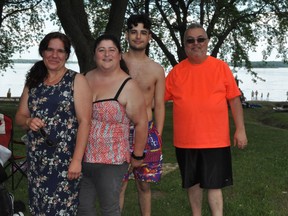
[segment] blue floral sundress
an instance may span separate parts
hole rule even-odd
[[[49,86],[41,83],[35,88],[30,89],[29,93],[28,106],[32,117],[38,117],[45,120],[46,125],[44,129],[47,135],[47,137],[39,132],[28,131],[28,146],[27,150],[28,174],[29,207],[32,215],[56,216],[57,215],[66,216],[76,215],[78,203],[79,183],[80,179],[74,180],[68,180],[67,177],[68,168],[73,155],[76,142],[76,137],[78,125],[74,108],[73,89],[73,85],[76,72],[68,69],[59,83]],[[51,146],[47,145],[47,139],[51,140],[55,145]]]

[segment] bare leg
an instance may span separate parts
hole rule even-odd
[[[123,181],[122,184],[120,194],[120,198],[119,202],[120,206],[120,211],[122,212],[124,206],[125,194],[128,184],[128,181]]]
[[[222,216],[223,214],[223,203],[222,190],[220,189],[209,189],[208,192],[208,200],[209,204],[212,214],[212,216]]]
[[[151,193],[150,184],[146,182],[138,181],[136,179],[136,183],[138,191],[138,197],[141,211],[141,215],[144,216],[150,216],[151,214]]]
[[[189,200],[191,208],[192,208],[192,212],[193,216],[201,216],[202,210],[202,203],[203,193],[203,189],[200,188],[199,184],[197,184],[187,189],[188,195]]]

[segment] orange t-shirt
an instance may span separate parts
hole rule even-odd
[[[186,59],[181,62],[173,68],[166,78],[165,100],[173,100],[173,106],[174,141],[174,146],[181,148],[217,148],[230,146],[229,125],[229,121],[227,99],[231,99],[241,95],[240,91],[236,83],[233,75],[228,65],[225,62],[210,56],[201,64],[192,64]]]

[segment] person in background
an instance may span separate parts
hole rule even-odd
[[[147,124],[148,124],[144,97],[136,82],[127,74],[127,68],[121,56],[121,49],[119,41],[113,36],[104,34],[97,38],[94,47],[94,57],[97,67],[85,75],[92,90],[93,100],[93,115],[88,144],[85,153],[83,163],[83,178],[81,182],[79,211],[78,216],[96,216],[96,201],[98,196],[100,206],[100,210],[103,216],[114,216],[121,215],[119,202],[121,185],[124,174],[127,172],[129,162],[132,169],[139,166],[143,163],[144,148],[147,141]],[[129,146],[129,133],[131,121],[135,127],[135,147],[131,157]]]
[[[263,93],[261,93],[261,100],[263,100]]]
[[[137,186],[139,202],[142,216],[147,216],[151,215],[151,195],[150,182],[159,182],[162,174],[162,134],[165,116],[165,103],[164,99],[165,85],[165,76],[163,68],[157,63],[150,59],[146,54],[147,48],[152,37],[150,27],[151,29],[151,22],[147,15],[143,14],[138,15],[131,15],[127,21],[127,27],[126,38],[129,44],[129,48],[128,52],[124,53],[123,57],[128,66],[130,75],[139,85],[144,95],[146,104],[145,105],[149,123],[148,126],[148,141],[145,148],[146,155],[143,163],[141,166],[129,171],[130,173],[133,172]],[[129,174],[126,174],[122,186],[120,202],[121,209],[123,209],[125,193],[128,182]]]
[[[187,189],[189,201],[192,211],[193,216],[201,216],[203,189],[208,189],[208,201],[213,216],[218,216],[223,215],[223,205],[222,188],[233,184],[230,146],[229,127],[229,121],[227,101],[228,100],[232,113],[236,129],[233,140],[235,145],[241,149],[245,148],[247,144],[247,140],[244,123],[242,106],[239,98],[241,94],[230,69],[228,65],[224,62],[206,54],[209,40],[206,32],[200,24],[194,23],[189,26],[184,35],[184,46],[187,57],[173,68],[166,78],[165,101],[172,100],[173,104],[174,145],[182,179],[182,187]]]
[[[66,68],[65,64],[71,52],[71,44],[68,37],[64,34],[59,32],[53,32],[46,35],[41,41],[38,49],[42,60],[35,63],[27,74],[25,85],[17,112],[15,118],[17,124],[27,131],[28,147],[27,147],[28,177],[29,207],[32,215],[44,215],[48,216],[63,215],[76,215],[79,201],[78,196],[80,179],[82,167],[82,160],[87,143],[91,119],[92,109],[92,95],[86,79],[83,75]]]

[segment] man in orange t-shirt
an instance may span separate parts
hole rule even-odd
[[[229,127],[229,121],[227,101],[228,100],[236,127],[234,138],[234,144],[243,149],[247,144],[247,139],[245,130],[242,106],[240,100],[241,95],[229,66],[223,61],[207,55],[208,42],[209,42],[206,32],[200,24],[194,23],[188,27],[184,35],[184,45],[187,58],[174,67],[168,75],[166,79],[165,100],[173,100],[174,145],[176,149],[176,155],[180,170],[182,179],[182,186],[187,189],[190,205],[194,216],[201,215],[202,199],[202,193],[203,189],[208,189],[208,202],[213,215],[223,215],[223,205],[222,188],[233,184],[230,146]]]

